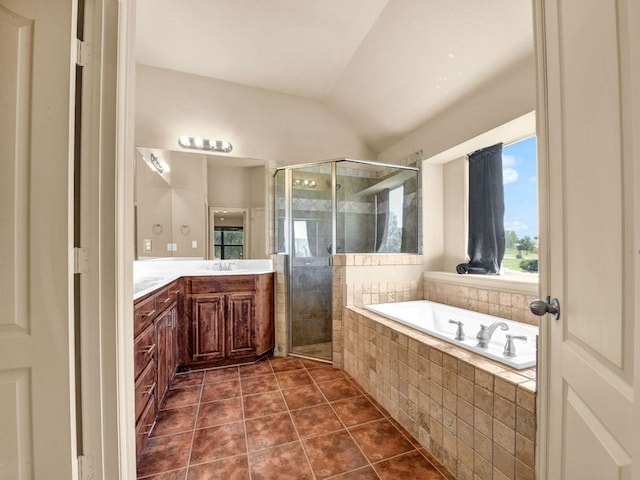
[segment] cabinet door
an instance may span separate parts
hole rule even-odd
[[[253,293],[235,293],[227,295],[227,357],[234,357],[255,354],[254,339],[254,327],[255,305]]]
[[[149,362],[154,358],[157,349],[156,338],[157,337],[154,325],[150,324],[146,329],[135,338],[134,343],[134,367],[135,379],[137,379]]]
[[[170,309],[155,320],[156,342],[158,347],[157,354],[157,394],[156,398],[159,406],[160,406],[168,389],[169,382],[168,373],[168,359],[169,333],[173,316],[172,311],[174,310]]]
[[[170,383],[174,375],[176,369],[177,349],[176,327],[177,307],[175,303],[169,309],[156,320],[156,340],[158,348],[157,357],[157,387],[157,395],[158,407],[162,404]]]
[[[167,337],[167,375],[168,383],[170,384],[177,370],[178,356],[178,341],[177,334],[178,312],[178,306],[176,305],[170,309],[171,315],[171,322]]]
[[[225,330],[224,313],[224,294],[200,294],[191,296],[191,345],[192,351],[191,360],[195,362],[219,359],[224,358],[225,354],[225,345],[224,336]]]

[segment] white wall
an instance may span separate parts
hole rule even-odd
[[[494,79],[425,123],[401,140],[378,155],[378,161],[395,162],[422,149],[425,160],[535,110],[536,104],[535,66],[533,55],[505,72],[499,72]]]
[[[273,160],[288,164],[315,161],[343,156],[372,159],[375,155],[351,126],[319,102],[312,100],[179,72],[137,64],[136,75],[136,109],[135,138],[136,144],[172,150],[176,149],[178,138],[182,135],[197,136],[228,141],[234,145],[232,156]]]
[[[456,265],[467,262],[468,212],[468,162],[465,157],[443,164],[443,234],[444,238],[443,259],[443,271],[454,273]]]
[[[209,165],[207,169],[208,187],[208,202],[210,207],[249,208],[251,196],[251,186],[248,168],[217,166]]]

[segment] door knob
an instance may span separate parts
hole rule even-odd
[[[530,303],[530,309],[532,313],[538,316],[542,316],[548,313],[552,314],[557,321],[560,315],[560,307],[558,299],[556,298],[547,297],[546,301],[541,300],[537,299]]]

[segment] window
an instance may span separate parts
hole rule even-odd
[[[214,257],[222,259],[243,259],[244,237],[243,227],[214,227]]]
[[[505,253],[502,265],[504,274],[538,274],[538,191],[536,145],[536,138],[533,136],[521,141],[503,147],[503,180],[505,211],[504,218],[505,240]]]
[[[468,234],[467,253],[469,257],[468,262],[456,264],[457,273],[521,275],[538,275],[538,229],[537,206],[536,137],[531,137],[504,147],[501,143],[477,150],[468,156],[468,213],[467,222]]]

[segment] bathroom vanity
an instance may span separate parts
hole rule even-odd
[[[274,275],[270,262],[247,261],[234,270],[221,268],[219,263],[199,261],[180,262],[150,262],[134,271],[134,350],[136,447],[139,454],[153,429],[156,419],[176,372],[250,362],[270,352],[274,347]]]

